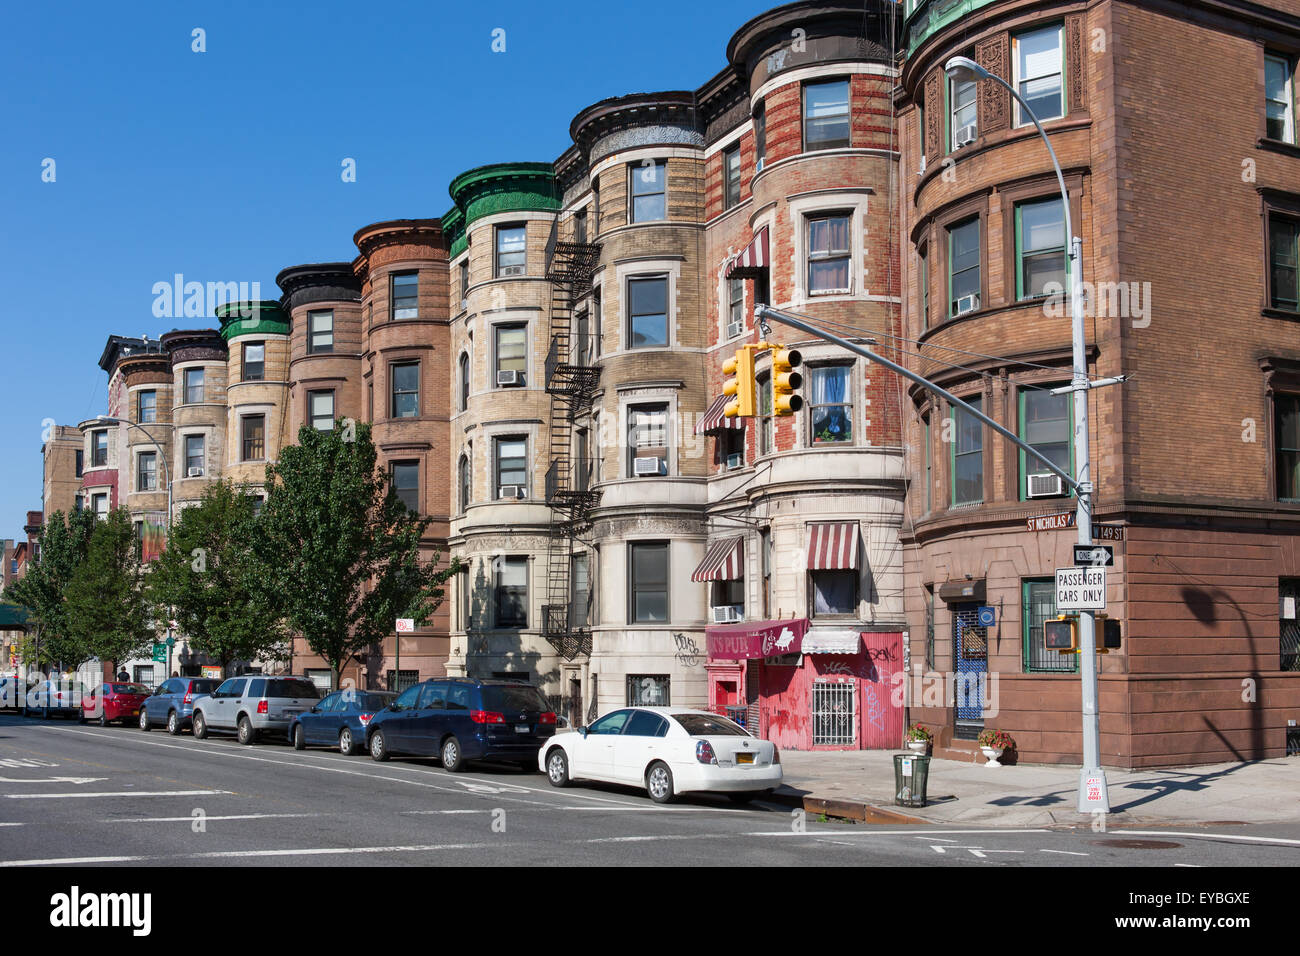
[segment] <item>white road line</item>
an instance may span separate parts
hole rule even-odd
[[[1174,863],[1173,865],[1174,867],[1195,868],[1202,868],[1202,865],[1183,863]]]
[[[148,823],[181,822],[191,823],[196,820],[201,820],[205,822],[239,820],[270,819],[299,818],[318,817],[322,814],[310,813],[285,813],[279,814],[210,815],[205,815],[200,817],[190,816],[143,818],[108,818],[97,822],[104,823]]]
[[[263,850],[216,851],[187,855],[181,858],[188,859],[203,859],[269,857],[390,853],[405,852],[426,852],[444,850],[499,848],[516,846],[508,843],[465,843],[461,844],[405,845],[381,847],[309,848]]]
[[[1123,830],[1123,835],[1166,836],[1177,836],[1202,839],[1217,839],[1253,843],[1295,846],[1300,846],[1300,839],[1258,837],[1223,834],[1172,831],[1166,830],[1149,831]]]
[[[1041,849],[1041,852],[1058,854],[1082,856],[1090,856],[1086,853],[1073,851],[1066,851],[1047,849]]]
[[[493,812],[490,808],[483,808],[481,809],[460,809],[399,811],[404,815],[445,815],[468,814],[489,814]]]
[[[732,836],[727,834],[705,835],[683,834],[685,835],[661,835],[595,838],[581,841],[588,844],[639,842],[678,840],[723,839],[727,839]]]
[[[54,858],[23,860],[0,860],[0,867],[55,866],[60,865],[64,866],[97,864],[103,863],[138,862],[152,859],[146,856],[107,856],[103,857],[67,858]]]
[[[970,830],[948,830],[928,831],[937,833],[994,836],[1006,834],[1035,834],[1052,832],[1045,829],[1000,829]],[[744,836],[791,837],[802,837],[807,838],[823,831],[803,832],[786,831],[752,831],[739,834]],[[837,832],[839,836],[852,837],[872,837],[905,835],[895,830],[874,830],[858,832]]]
[[[276,765],[344,774],[397,783],[409,784],[461,795],[470,795],[472,791],[381,774],[328,766],[321,763],[295,760],[281,760],[249,754],[152,740],[144,740],[132,735],[122,735],[70,728],[49,728],[40,729],[110,740],[115,740],[168,749],[178,749],[192,754],[209,755],[271,763]],[[454,780],[449,772],[428,770],[397,764],[388,764],[387,769]],[[574,792],[565,793],[566,799],[578,799],[627,806],[627,800]],[[554,788],[543,789],[509,784],[530,793],[555,796]],[[499,800],[520,799],[502,795],[493,795]],[[486,783],[491,783],[491,778],[481,778]]]
[[[147,791],[85,792],[50,793],[38,794],[3,794],[6,799],[64,799],[87,798],[192,796],[205,795],[232,795],[232,791],[216,789],[199,789],[195,790]]]
[[[0,822],[0,827],[19,827],[27,824],[20,822]]]
[[[922,835],[920,836],[916,836],[913,838],[917,839],[932,840],[937,842],[952,843],[958,842],[957,840],[944,838],[926,836]]]

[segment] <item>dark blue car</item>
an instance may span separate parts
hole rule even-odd
[[[374,716],[394,701],[396,693],[345,689],[327,696],[309,710],[297,715],[288,728],[288,736],[295,748],[300,750],[312,745],[337,746],[343,755],[349,756],[360,751],[362,742],[366,739],[366,728]]]
[[[534,686],[513,681],[460,679],[432,679],[406,689],[387,709],[375,715],[367,728],[366,745],[373,759],[381,761],[398,754],[439,757],[444,768],[455,773],[472,760],[512,761],[529,772],[537,772],[537,753],[555,732],[558,720],[543,694]]]
[[[138,724],[141,730],[148,731],[155,726],[164,725],[171,735],[179,735],[185,727],[191,726],[194,701],[209,695],[221,682],[218,678],[172,677],[160,685],[154,695],[147,698],[140,705]]]

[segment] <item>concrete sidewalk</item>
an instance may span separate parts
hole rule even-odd
[[[770,798],[775,802],[833,816],[878,822],[956,823],[1016,827],[1091,823],[1091,817],[1075,812],[1079,768],[1067,766],[1029,765],[991,767],[978,763],[931,759],[927,792],[929,804],[921,809],[894,805],[893,751],[781,752],[785,785]],[[1178,769],[1126,771],[1107,769],[1111,812],[1106,825],[1221,823],[1300,823],[1300,758],[1291,758],[1209,765]]]

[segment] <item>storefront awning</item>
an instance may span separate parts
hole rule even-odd
[[[802,654],[833,654],[852,655],[857,654],[861,647],[861,635],[859,631],[847,629],[810,628],[804,637],[802,644]]]
[[[759,230],[745,249],[733,259],[726,272],[726,278],[733,279],[760,278],[765,270],[769,269],[769,228],[765,226]]]
[[[807,570],[856,570],[858,566],[858,522],[844,522],[840,523],[817,523],[809,526],[809,540],[807,556]]]
[[[800,652],[803,638],[808,626],[808,618],[785,620],[771,620],[705,627],[708,660],[746,660]]]
[[[743,575],[743,536],[734,536],[716,541],[710,546],[705,556],[692,575],[692,581],[701,582],[720,580],[739,580]]]
[[[723,429],[744,429],[744,419],[739,417],[728,418],[723,414],[728,396],[722,395],[714,400],[695,426],[695,434],[704,434],[713,432]]]

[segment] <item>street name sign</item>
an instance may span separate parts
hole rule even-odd
[[[1064,512],[1055,514],[1031,516],[1026,519],[1026,530],[1030,532],[1039,532],[1072,528],[1076,525],[1076,516],[1074,512]],[[1124,525],[1093,523],[1092,528],[1092,538],[1104,541],[1124,541]]]
[[[1075,610],[1101,610],[1105,608],[1106,578],[1105,567],[1089,567],[1056,569],[1056,607],[1058,611]]]
[[[1074,565],[1079,566],[1114,566],[1114,546],[1100,545],[1075,545],[1073,549],[1074,555]]]

